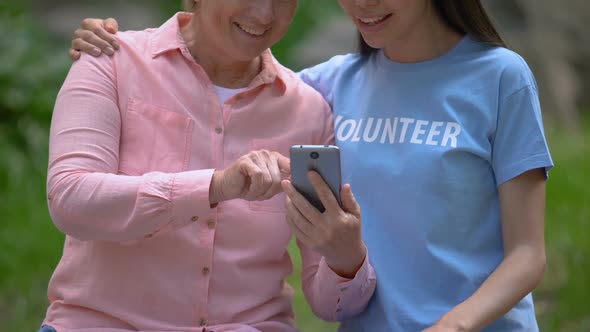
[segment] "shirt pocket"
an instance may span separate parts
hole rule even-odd
[[[269,139],[253,139],[250,143],[250,149],[251,151],[264,149],[270,151],[278,152],[290,159],[290,146],[293,145],[290,141]],[[285,203],[286,195],[282,192],[269,199],[264,201],[250,201],[249,204],[250,209],[256,211],[280,213],[286,214],[286,208]]]
[[[119,173],[129,175],[141,175],[151,172],[176,173],[187,170],[190,157],[189,153],[194,124],[193,120],[184,115],[164,109],[136,99],[131,98],[128,103],[128,107],[123,121],[121,137],[119,161]]]

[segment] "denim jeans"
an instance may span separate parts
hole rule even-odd
[[[57,332],[54,328],[46,325],[45,326],[44,324],[38,332]]]

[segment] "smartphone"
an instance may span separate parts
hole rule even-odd
[[[318,172],[327,184],[340,205],[341,175],[340,152],[338,146],[328,145],[293,145],[290,149],[291,173],[291,181],[295,188],[312,204],[321,212],[326,211],[320,200],[312,184],[308,179],[307,173],[312,170]]]

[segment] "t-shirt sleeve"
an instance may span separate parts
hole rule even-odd
[[[527,171],[538,168],[544,168],[547,176],[553,164],[544,132],[541,110],[538,94],[534,80],[530,83],[501,99],[498,111],[497,126],[493,144],[492,165],[495,175],[497,186],[502,184]]]

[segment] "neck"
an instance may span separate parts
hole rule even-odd
[[[445,54],[458,44],[463,37],[463,35],[455,31],[444,22],[440,16],[436,14],[433,8],[427,8],[429,14],[423,19],[423,23],[418,25],[402,38],[396,40],[384,49],[386,56],[393,61],[404,63],[413,63],[431,60],[441,56]]]
[[[208,38],[209,34],[203,32],[198,20],[194,14],[189,22],[181,26],[181,33],[190,53],[193,57],[205,71],[213,84],[223,87],[235,89],[247,87],[253,79],[257,76],[261,69],[262,60],[260,56],[250,60],[237,60],[228,55],[218,44],[213,38]]]

